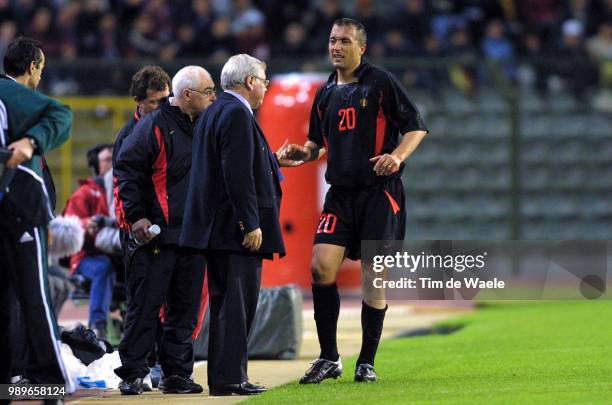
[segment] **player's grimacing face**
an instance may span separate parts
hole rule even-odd
[[[140,112],[143,116],[151,112],[156,110],[161,104],[162,99],[169,96],[170,92],[169,88],[167,86],[165,89],[160,91],[149,89],[147,89],[146,93],[147,97],[143,100],[137,102],[138,106]]]
[[[328,42],[328,48],[331,61],[334,68],[342,70],[350,70],[356,68],[359,64],[362,56],[365,51],[365,45],[360,45],[358,38],[357,29],[352,26],[343,26],[333,25]]]

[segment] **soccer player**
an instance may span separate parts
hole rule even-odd
[[[345,257],[360,259],[361,240],[403,240],[405,229],[404,194],[401,176],[404,161],[412,154],[428,131],[423,119],[398,82],[392,74],[365,61],[363,55],[366,49],[366,30],[360,22],[346,18],[335,20],[330,34],[328,48],[335,71],[317,92],[312,108],[308,138],[304,146],[289,144],[281,157],[298,163],[314,161],[328,151],[326,179],[331,186],[327,194],[315,237],[311,267],[314,314],[321,351],[320,356],[300,380],[301,384],[318,383],[327,378],[342,376],[343,368],[337,347],[336,334],[340,303],[335,277]],[[387,305],[384,299],[374,299],[364,296],[361,315],[362,327],[362,345],[354,377],[357,382],[375,381],[374,360],[381,334]]]

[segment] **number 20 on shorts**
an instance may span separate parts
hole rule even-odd
[[[329,213],[322,213],[320,219],[317,229],[316,233],[319,234],[321,233],[330,234],[334,233],[337,222],[337,216],[333,214]]]
[[[340,118],[338,128],[339,131],[343,131],[350,130],[354,129],[356,124],[356,112],[354,107],[345,108],[339,109],[338,114]]]

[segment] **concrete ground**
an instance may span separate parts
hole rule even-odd
[[[299,358],[295,360],[253,360],[249,362],[249,381],[262,384],[270,388],[288,383],[296,383],[309,367],[311,361],[318,357],[319,349],[311,302],[306,301],[304,305],[304,321],[303,340]],[[471,308],[470,303],[430,302],[392,302],[386,315],[383,339],[391,338],[407,332],[430,327],[439,321],[468,312]],[[72,404],[93,404],[97,403],[112,404],[140,403],[163,404],[180,404],[191,405],[194,400],[211,400],[220,405],[238,403],[247,397],[209,397],[207,387],[206,362],[198,362],[194,371],[194,380],[205,387],[204,393],[195,395],[164,395],[158,390],[138,396],[121,396],[118,390],[79,390],[76,395],[66,399]],[[338,343],[341,356],[348,357],[359,352],[361,341],[360,311],[361,305],[359,300],[343,300],[338,327]],[[60,323],[68,325],[82,318],[82,308],[67,307]],[[345,363],[345,378],[352,378],[354,364]],[[84,317],[86,320],[87,314],[85,309]]]

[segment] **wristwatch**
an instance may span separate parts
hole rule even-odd
[[[32,137],[26,137],[29,141],[35,152],[37,149],[38,145],[36,139]]]

